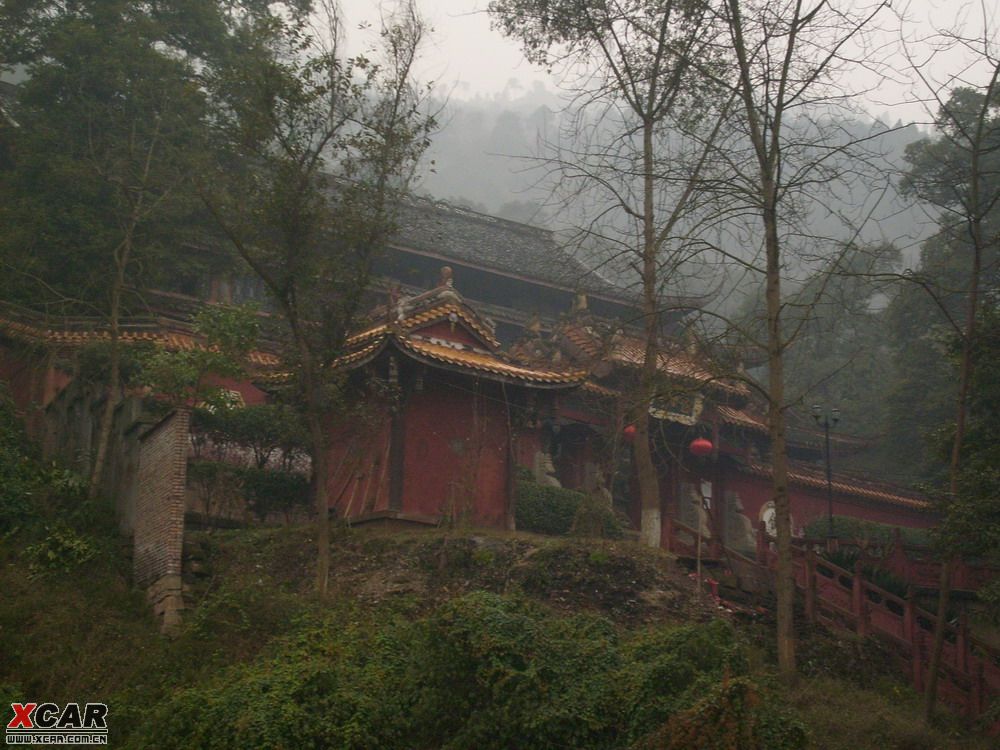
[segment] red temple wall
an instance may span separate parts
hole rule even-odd
[[[408,395],[404,412],[405,446],[403,497],[403,511],[432,515],[441,514],[458,518],[464,517],[482,525],[504,525],[507,504],[508,435],[507,416],[500,388],[491,383],[464,378],[443,380],[427,378],[423,390]]]
[[[862,498],[835,493],[833,499],[833,514],[853,517],[875,522],[906,527],[927,528],[934,525],[935,519],[928,514],[876,501],[867,501]],[[728,473],[723,480],[725,490],[737,493],[744,508],[743,513],[755,524],[759,521],[762,507],[773,498],[770,478],[752,476],[736,473]],[[809,523],[828,517],[828,503],[825,491],[790,484],[790,492],[793,532],[797,534]]]
[[[37,380],[41,368],[38,358],[5,346],[0,346],[0,378],[7,386],[15,407],[20,411],[25,411],[31,406],[38,389]]]
[[[540,428],[531,428],[520,431],[516,434],[514,443],[515,457],[515,461],[518,466],[533,469],[535,454],[541,450],[542,445]]]
[[[495,384],[480,382],[478,389],[474,380],[426,377],[422,390],[408,393],[399,420],[403,435],[401,513],[465,518],[476,524],[502,526],[506,521],[508,456],[507,418],[502,392]],[[391,415],[385,406],[364,428],[339,430],[332,435],[328,486],[331,507],[337,508],[339,515],[354,517],[390,508],[391,466]]]
[[[328,454],[328,505],[337,510],[337,515],[353,518],[389,507],[389,428],[390,420],[388,410],[382,406],[374,406],[372,415],[362,424],[333,430],[330,440],[331,447]]]

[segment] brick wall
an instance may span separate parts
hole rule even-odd
[[[137,584],[146,587],[148,598],[164,632],[173,632],[180,623],[181,613],[184,609],[182,575],[183,542],[187,459],[189,440],[190,414],[189,410],[179,410],[170,414],[139,437],[138,465],[133,522],[134,577]]]
[[[167,416],[140,437],[137,490],[135,500],[134,533],[134,574],[138,585],[148,585],[167,575],[180,575],[184,524],[186,471],[190,412],[179,409]]]

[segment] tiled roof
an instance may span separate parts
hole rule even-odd
[[[833,478],[832,488],[835,493],[863,498],[923,511],[931,511],[931,505],[926,498],[915,493],[910,493],[900,488],[852,478]],[[804,486],[825,490],[827,486],[826,478],[823,474],[815,473],[800,467],[790,467],[788,474],[790,482]],[[742,468],[746,472],[757,476],[772,477],[772,469],[771,465],[755,462],[749,462]]]
[[[765,434],[769,434],[769,429],[766,419],[758,415],[752,413],[746,409],[738,409],[730,406],[718,404],[715,408],[723,423],[757,431]]]
[[[427,341],[401,336],[394,336],[394,340],[404,349],[422,358],[428,358],[442,363],[482,372],[487,372],[507,378],[541,384],[564,385],[576,385],[582,382],[586,375],[584,371],[558,372],[524,367],[505,362],[492,354],[467,349],[461,350]]]
[[[580,384],[587,375],[583,370],[562,371],[511,363],[497,353],[499,343],[487,326],[450,286],[443,286],[409,300],[401,300],[397,310],[413,310],[406,317],[388,322],[378,323],[348,338],[346,343],[349,352],[337,360],[337,367],[352,368],[365,364],[380,352],[387,342],[391,342],[402,352],[420,361],[484,373],[495,378],[531,383],[540,387],[573,386]],[[422,336],[421,331],[442,320],[460,321],[477,335],[487,348],[482,348],[457,341],[447,341]],[[390,311],[383,308],[380,313],[385,317]]]
[[[347,338],[344,345],[348,348],[353,348],[360,345],[365,342],[382,337],[389,332],[389,327],[386,323],[375,325]]]
[[[475,331],[494,350],[500,348],[500,343],[474,312],[469,309],[465,304],[454,302],[436,306],[432,308],[415,314],[401,321],[399,325],[403,330],[410,331],[440,320],[449,320],[451,315],[454,315]]]
[[[488,325],[448,282],[415,297],[399,299],[390,306],[379,307],[377,314],[383,318],[399,316],[385,322],[378,323],[348,338],[346,342],[349,353],[338,359],[335,365],[347,368],[360,366],[378,354],[387,342],[391,342],[403,353],[427,363],[459,368],[487,374],[495,378],[531,383],[539,387],[576,386],[587,376],[583,370],[561,371],[550,368],[539,368],[524,364],[513,364],[497,352],[500,345]],[[476,346],[461,342],[427,337],[421,333],[440,321],[460,322],[473,333],[484,346]]]
[[[413,199],[400,206],[397,222],[399,228],[392,244],[437,257],[447,258],[511,275],[527,277],[571,290],[578,290],[632,304],[633,296],[626,290],[607,281],[591,271],[555,238],[553,232],[426,199]]]
[[[80,347],[94,342],[110,340],[110,332],[104,328],[73,328],[68,323],[66,328],[51,327],[27,322],[23,319],[17,320],[0,317],[0,330],[12,337],[26,341],[60,347]],[[191,334],[181,331],[145,326],[141,328],[130,328],[126,325],[120,332],[120,340],[127,344],[150,343],[175,351],[189,351],[204,348],[204,344]],[[279,359],[271,353],[255,351],[249,354],[250,364],[265,367],[271,367],[279,364]]]
[[[474,310],[468,307],[457,293],[452,292],[446,300],[427,299],[428,306],[423,309],[418,309],[405,317],[391,322],[377,323],[349,337],[345,342],[348,348],[354,347],[365,341],[381,336],[390,331],[407,333],[440,321],[452,320],[452,316],[461,321],[481,338],[486,346],[494,350],[499,349],[500,345],[493,332]],[[412,305],[414,300],[402,301],[403,307]],[[384,308],[379,311],[385,316]],[[431,292],[440,292],[439,288]]]
[[[608,361],[634,368],[642,367],[645,357],[645,346],[641,339],[618,332],[602,338],[600,332],[581,324],[568,324],[560,327],[558,333],[584,356],[595,361]],[[726,391],[741,394],[747,393],[746,386],[736,381],[719,378],[703,367],[695,357],[678,346],[666,351],[661,350],[658,356],[658,370],[669,376],[709,384]]]
[[[369,341],[370,342],[358,349],[340,357],[336,361],[336,367],[341,368],[348,368],[362,364],[368,361],[377,354],[384,346],[387,337],[385,333],[383,334]]]
[[[599,385],[591,380],[587,380],[581,385],[581,390],[585,391],[604,398],[617,398],[621,396],[621,392]]]

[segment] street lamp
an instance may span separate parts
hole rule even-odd
[[[832,478],[830,441],[830,429],[838,424],[840,420],[840,409],[835,407],[828,412],[819,404],[813,404],[812,409],[812,415],[818,426],[823,427],[825,438],[825,457],[828,501],[828,539],[834,539]]]

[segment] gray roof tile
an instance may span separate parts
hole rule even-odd
[[[416,251],[454,259],[458,263],[465,263],[593,294],[598,294],[628,303],[632,297],[626,290],[612,284],[591,271],[566,248],[558,243],[553,232],[440,202],[417,198],[406,202],[400,209],[398,220],[399,228],[394,244]]]

